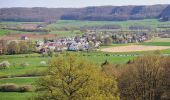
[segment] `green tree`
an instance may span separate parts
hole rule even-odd
[[[5,54],[7,53],[7,41],[5,40],[0,40],[0,47],[2,48],[2,52],[0,53]]]
[[[58,57],[53,59],[50,64],[47,75],[39,80],[38,85],[37,92],[38,90],[38,95],[37,99],[40,100],[119,100],[119,96],[116,79],[109,76],[102,72],[100,68],[94,65],[93,65],[86,61],[77,57],[77,56],[68,54],[70,55],[64,56],[59,55]]]
[[[168,76],[170,72],[169,67],[169,62],[166,57],[162,57],[157,55],[151,56],[151,55],[149,56],[139,57],[133,61],[133,63],[123,66],[124,67],[121,73],[120,77],[118,77],[119,82],[119,86],[121,94],[121,99],[124,100],[162,100],[162,95],[165,93],[167,93],[166,90],[168,91],[170,90],[167,90],[169,86],[170,85],[168,81],[170,77]]]
[[[107,45],[111,45],[113,41],[112,37],[108,37],[104,39],[104,44]]]
[[[14,41],[13,41],[9,43],[7,47],[7,53],[10,54],[15,54],[19,53],[20,49],[18,43]]]
[[[49,49],[47,53],[49,55],[47,56],[53,57],[54,53],[55,52]]]
[[[45,36],[43,40],[45,44],[46,43],[48,42],[48,38],[46,37]]]
[[[91,41],[90,40],[88,49],[89,51],[94,49],[95,45],[94,42]]]
[[[28,50],[30,49],[28,44],[25,42],[19,42],[19,46],[20,50],[19,53],[23,53],[23,54],[31,52]]]
[[[26,42],[29,47],[29,53],[32,52],[36,51],[36,47],[35,44],[36,46],[35,42],[34,42],[30,40]]]

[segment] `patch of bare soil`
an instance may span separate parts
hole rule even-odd
[[[147,51],[160,50],[169,49],[170,47],[170,46],[150,46],[136,45],[131,45],[127,46],[123,46],[113,47],[105,48],[101,49],[101,51],[108,52],[128,52],[143,51]]]

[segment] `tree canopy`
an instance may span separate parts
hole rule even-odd
[[[37,90],[38,90],[38,95],[37,99],[40,100],[119,100],[119,94],[116,80],[112,77],[107,75],[103,72],[102,72],[101,68],[88,62],[83,59],[82,59],[75,55],[65,54],[67,55],[60,55],[52,60],[51,62],[46,76],[40,79]]]

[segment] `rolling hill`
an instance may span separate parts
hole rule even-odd
[[[23,8],[19,7],[15,8],[1,8],[0,11],[0,21],[38,21],[49,22],[57,20],[82,20],[109,21],[116,21],[131,20],[144,19],[155,18],[163,20],[161,21],[166,21],[170,20],[170,5],[166,4],[168,5],[159,5],[143,6],[145,5],[139,6],[99,6],[95,7],[75,8],[45,8],[41,7],[29,8]]]

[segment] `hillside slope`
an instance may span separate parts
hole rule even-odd
[[[46,21],[48,22],[61,19],[64,20],[87,20],[106,21],[111,21],[109,20],[119,21],[132,19],[137,19],[156,18],[161,19],[166,21],[169,20],[170,20],[170,5],[153,5],[151,6],[102,6],[96,7],[76,8],[44,8],[40,7],[30,8],[1,8],[0,11],[0,21]]]

